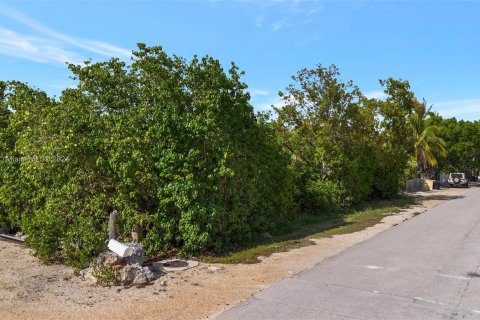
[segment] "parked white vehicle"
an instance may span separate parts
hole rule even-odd
[[[468,188],[469,186],[469,182],[467,178],[466,177],[465,173],[450,173],[449,176],[448,181],[449,187],[462,186]]]

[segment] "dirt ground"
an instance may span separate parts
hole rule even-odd
[[[304,270],[312,267],[319,262],[371,237],[428,209],[443,202],[456,198],[469,189],[444,189],[439,191],[416,193],[423,203],[383,219],[381,223],[359,232],[314,240],[316,244],[263,258],[261,263],[245,265],[225,265],[200,263],[198,267],[184,271],[171,272],[167,273],[150,285],[141,288],[105,287],[96,286],[74,275],[72,269],[59,265],[43,266],[24,246],[0,240],[0,319],[211,319],[223,310],[250,297],[254,293],[270,285]],[[213,271],[210,267],[214,266],[218,269]]]

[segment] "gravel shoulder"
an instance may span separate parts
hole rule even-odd
[[[254,293],[281,280],[313,266],[319,262],[398,224],[432,207],[449,200],[459,197],[470,189],[443,189],[415,194],[422,200],[422,204],[386,217],[379,224],[358,232],[313,240],[316,244],[285,252],[277,253],[262,259],[261,263],[229,265],[199,263],[198,267],[184,271],[167,273],[150,285],[140,288],[112,287],[108,288],[96,286],[73,275],[73,269],[59,265],[42,265],[24,246],[0,240],[0,318],[5,319],[201,319],[211,319],[225,309],[248,298]]]

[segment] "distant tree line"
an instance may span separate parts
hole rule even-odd
[[[446,148],[448,151],[448,156],[444,158],[439,159],[438,166],[434,168],[436,172],[441,172],[445,173],[454,172],[466,172],[470,180],[475,180],[480,174],[480,121],[471,121],[459,120],[452,118],[445,119],[437,114],[433,114],[426,122],[430,125],[436,126],[440,129],[438,136],[442,138],[446,143]]]
[[[275,108],[274,113],[254,113],[247,87],[241,80],[242,74],[234,64],[225,72],[219,61],[207,56],[189,61],[177,56],[169,56],[159,47],[148,47],[140,43],[130,66],[115,58],[105,62],[68,65],[78,86],[64,90],[58,99],[49,97],[45,92],[16,81],[0,82],[0,225],[22,230],[28,235],[27,242],[45,262],[63,258],[71,265],[82,266],[106,246],[108,215],[114,210],[120,213],[118,233],[121,240],[130,241],[132,229],[141,230],[142,242],[151,254],[174,249],[186,254],[209,252],[219,253],[234,249],[243,242],[286,223],[301,214],[323,214],[371,199],[384,199],[396,196],[407,178],[437,168],[443,170],[470,168],[471,172],[479,168],[480,123],[441,118],[416,99],[407,81],[388,79],[380,81],[388,98],[384,100],[366,98],[352,82],[343,83],[335,66],[301,70],[281,95],[285,107]]]

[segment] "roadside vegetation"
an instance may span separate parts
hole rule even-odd
[[[311,239],[331,237],[335,235],[347,234],[363,230],[377,224],[386,216],[397,213],[404,209],[416,204],[415,198],[408,196],[400,196],[394,199],[374,201],[368,202],[368,204],[345,210],[323,215],[302,215],[287,225],[274,231],[271,235],[264,234],[249,242],[244,244],[240,249],[221,255],[208,255],[201,257],[202,261],[213,263],[260,263],[259,256],[265,257],[277,252],[282,252],[297,248],[315,244]]]
[[[475,181],[480,175],[480,121],[471,122],[471,121],[458,120],[455,118],[450,118],[446,119],[436,114],[432,114],[426,121],[429,125],[433,125],[439,128],[438,136],[442,138],[446,143],[446,148],[448,152],[447,157],[438,159],[438,165],[433,171],[446,173],[453,172],[465,172],[470,181]]]
[[[120,215],[117,233],[121,241],[131,241],[134,229],[149,254],[155,255],[174,250],[179,254],[221,256],[256,244],[264,233],[272,234],[271,243],[262,244],[251,256],[264,255],[308,242],[307,236],[322,232],[350,232],[374,223],[387,211],[351,211],[363,205],[396,198],[406,179],[447,169],[466,170],[478,174],[480,155],[480,122],[466,122],[439,118],[425,103],[418,101],[406,80],[389,78],[380,81],[386,95],[385,100],[367,99],[353,82],[342,82],[336,66],[303,69],[292,77],[292,82],[280,95],[284,104],[272,113],[254,114],[247,85],[241,81],[242,73],[234,63],[225,71],[218,60],[208,56],[188,61],[178,56],[169,56],[159,47],[148,47],[140,43],[129,65],[115,58],[105,62],[69,66],[78,87],[65,89],[58,98],[49,96],[41,90],[16,81],[0,82],[0,225],[28,234],[27,243],[44,262],[62,261],[77,267],[86,266],[105,246],[109,213],[116,210]],[[331,225],[339,226],[329,231],[321,230]]]

